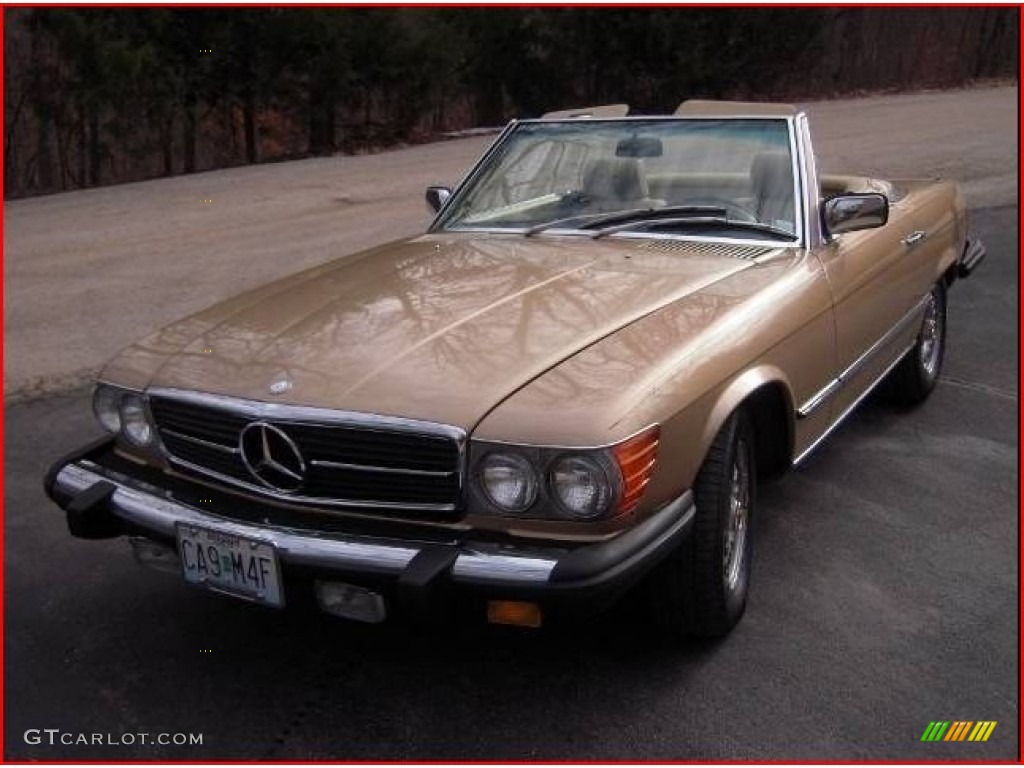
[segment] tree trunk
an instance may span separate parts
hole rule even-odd
[[[183,130],[183,169],[185,173],[193,173],[196,169],[196,140],[197,132],[196,109],[196,94],[191,91],[185,95]]]
[[[17,139],[20,117],[27,98],[25,91],[19,98],[12,117],[5,123],[4,154],[4,189],[16,191],[16,171],[15,166],[16,160],[15,149],[20,143]]]
[[[88,149],[87,122],[86,108],[83,101],[79,104],[78,127],[78,154],[77,158],[78,170],[76,182],[79,188],[85,188],[87,181],[87,163]]]
[[[50,139],[50,121],[43,116],[38,116],[37,151],[37,163],[36,182],[40,191],[51,191],[54,186],[54,170]]]
[[[326,89],[311,86],[309,96],[308,115],[309,119],[308,132],[309,154],[320,155],[332,153],[336,149],[335,120],[335,102],[332,94],[328,93]]]
[[[446,119],[446,108],[445,91],[443,82],[437,92],[433,128],[433,132],[440,132],[445,129]]]
[[[260,159],[259,144],[259,135],[256,112],[256,102],[251,92],[246,94],[243,106],[243,115],[246,161],[251,164],[258,163]]]
[[[372,95],[370,87],[368,85],[364,90],[364,116],[363,137],[364,145],[369,152],[371,148],[372,114]]]
[[[476,108],[478,125],[490,127],[504,124],[504,108],[503,85],[499,80],[487,78],[478,82],[476,90]]]
[[[323,113],[325,136],[325,145],[330,153],[333,153],[337,147],[336,118],[336,106],[333,98],[323,105]]]
[[[173,175],[173,116],[163,122],[160,131],[160,138],[163,172],[164,177]]]
[[[57,140],[59,169],[60,173],[60,191],[65,191],[68,187],[68,181],[72,175],[69,167],[70,163],[68,156],[69,149],[67,145],[71,140],[70,135],[66,143],[61,124],[55,124],[55,132]]]
[[[90,186],[99,186],[101,181],[101,162],[102,158],[98,110],[94,105],[89,111],[88,119],[89,139],[89,144],[88,148],[89,156],[89,182]]]

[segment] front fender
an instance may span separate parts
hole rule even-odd
[[[702,456],[706,454],[713,440],[731,414],[754,395],[766,387],[778,387],[783,397],[783,404],[788,432],[785,438],[791,456],[793,441],[793,432],[792,427],[794,408],[791,385],[787,376],[780,368],[771,364],[762,364],[744,371],[733,378],[721,389],[710,410],[701,435]]]
[[[671,498],[672,494],[691,488],[715,437],[731,414],[744,404],[753,404],[755,427],[759,448],[771,449],[773,456],[781,457],[778,466],[768,468],[781,470],[789,466],[794,446],[794,408],[790,382],[783,370],[771,363],[761,363],[739,372],[668,419],[663,424],[658,466],[652,479],[650,490],[655,498]]]

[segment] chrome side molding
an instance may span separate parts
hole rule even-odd
[[[879,353],[883,350],[885,346],[904,330],[923,312],[928,296],[927,294],[891,328],[837,376],[830,381],[810,398],[796,409],[796,414],[799,419],[807,418],[818,408],[834,396]],[[897,360],[903,357],[904,351]]]
[[[913,344],[904,350],[843,412],[829,427],[825,432],[793,460],[793,467],[798,466],[843,423],[848,416],[860,405],[901,361],[906,353],[913,349]]]

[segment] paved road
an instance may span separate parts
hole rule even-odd
[[[282,614],[187,589],[171,577],[137,570],[123,541],[83,542],[67,537],[60,513],[42,497],[40,478],[49,461],[94,433],[85,390],[5,408],[6,750],[7,759],[608,759],[1010,759],[1018,757],[1017,274],[1017,208],[1003,207],[974,212],[974,227],[987,241],[991,256],[977,275],[950,294],[952,336],[944,382],[924,406],[907,414],[870,400],[804,468],[763,491],[751,608],[734,633],[718,645],[682,644],[664,638],[628,607],[587,625],[555,631],[501,631],[473,623],[442,629],[356,626],[308,612]],[[48,727],[72,734],[202,733],[202,747],[26,745],[24,731]],[[988,744],[919,742],[929,720],[998,720]]]

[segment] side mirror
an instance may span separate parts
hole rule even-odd
[[[885,195],[878,193],[852,193],[830,197],[822,203],[822,219],[828,233],[834,235],[855,231],[880,227],[888,223],[889,203]]]
[[[426,201],[433,214],[438,213],[451,197],[452,191],[449,187],[439,186],[429,186],[426,191],[425,195]]]

